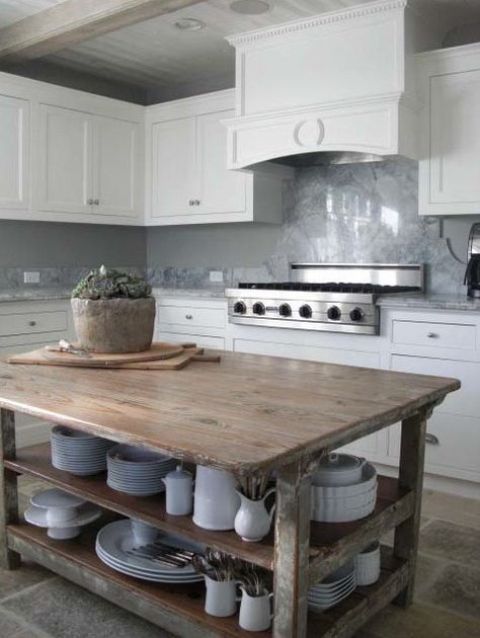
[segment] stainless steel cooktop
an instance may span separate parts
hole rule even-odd
[[[379,307],[375,304],[378,296],[422,293],[424,286],[424,270],[422,265],[416,264],[403,265],[395,264],[331,264],[297,263],[291,265],[291,280],[287,282],[259,283],[239,283],[237,288],[227,289],[229,319],[232,323],[329,331],[374,335],[379,333],[380,323]]]

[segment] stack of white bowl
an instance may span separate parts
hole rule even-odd
[[[354,590],[356,586],[355,567],[352,561],[337,570],[331,574],[321,582],[310,588],[308,595],[308,607],[314,611],[322,611],[334,606],[350,595]]]
[[[352,455],[332,453],[323,458],[320,462],[317,470],[312,478],[311,496],[312,506],[311,519],[318,522],[350,522],[366,517],[374,511],[376,502],[377,490],[377,475],[374,466],[368,463],[363,459]]]
[[[106,470],[106,454],[108,450],[114,443],[111,441],[59,425],[54,427],[51,432],[51,456],[52,464],[55,468],[66,471],[74,475],[83,476],[93,475],[102,472]]]
[[[107,465],[108,473],[107,482],[108,486],[115,490],[136,496],[149,496],[165,491],[165,486],[163,480],[169,472],[176,468],[176,462],[174,458],[145,450],[130,445],[120,444],[109,449],[107,456]]]

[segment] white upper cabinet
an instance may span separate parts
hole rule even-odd
[[[38,208],[43,211],[56,211],[70,213],[91,213],[91,200],[93,196],[93,182],[92,151],[93,131],[92,116],[86,113],[42,104],[40,108],[40,129],[38,175]]]
[[[140,199],[139,188],[143,188],[143,181],[140,174],[142,162],[139,154],[140,134],[140,127],[138,123],[105,117],[95,116],[94,127],[93,147],[94,151],[93,164],[93,188],[95,213],[107,215],[127,215],[132,216],[136,214]]]
[[[480,214],[480,45],[475,44],[455,48],[436,51],[419,56],[419,82],[424,102],[423,106],[421,131],[422,139],[422,149],[419,178],[419,213],[427,215],[449,215]]]
[[[282,204],[282,180],[291,175],[290,171],[281,167],[273,167],[255,172],[247,171],[231,171],[227,169],[227,133],[222,121],[233,114],[234,91],[223,91],[217,93],[180,100],[147,108],[146,124],[147,170],[147,225],[172,225],[206,223],[255,221],[277,223],[281,222]]]
[[[29,124],[29,101],[4,95],[0,95],[0,209],[24,209],[28,207],[28,146]]]
[[[153,180],[152,199],[152,209],[157,217],[171,217],[184,215],[192,204],[197,188],[195,181],[195,118],[189,117],[154,123],[151,128],[152,156],[152,176]]]

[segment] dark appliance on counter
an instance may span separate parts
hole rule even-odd
[[[467,293],[469,297],[476,298],[480,298],[480,223],[473,224],[470,232],[468,250],[468,262],[465,274],[464,283],[468,288]]]
[[[370,335],[380,334],[380,315],[377,299],[384,296],[422,294],[424,286],[424,267],[419,264],[348,264],[296,263],[291,265],[291,280],[286,282],[252,283],[239,283],[237,288],[227,289],[229,322],[259,326],[293,328]]]

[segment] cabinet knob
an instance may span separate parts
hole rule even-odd
[[[195,205],[199,206],[201,202],[201,201],[197,199],[196,201],[195,199]]]
[[[38,323],[34,320],[30,320],[28,323],[29,326],[32,327],[36,326],[37,324]]]
[[[193,319],[193,315],[191,314],[186,314],[185,317],[187,320],[191,320]]]
[[[428,338],[433,338],[431,339],[437,338],[440,336],[436,333],[432,332],[428,332],[427,335]]]
[[[93,202],[93,204],[98,206],[100,203],[99,199],[94,199]]]
[[[189,201],[189,205],[191,206],[195,205],[195,200],[191,199]]]
[[[439,445],[440,441],[439,441],[438,437],[433,434],[429,433],[426,433],[425,437],[425,441],[427,444],[438,445]]]
[[[89,205],[93,205],[94,204],[94,200],[91,198],[90,197],[87,201],[88,206]]]

